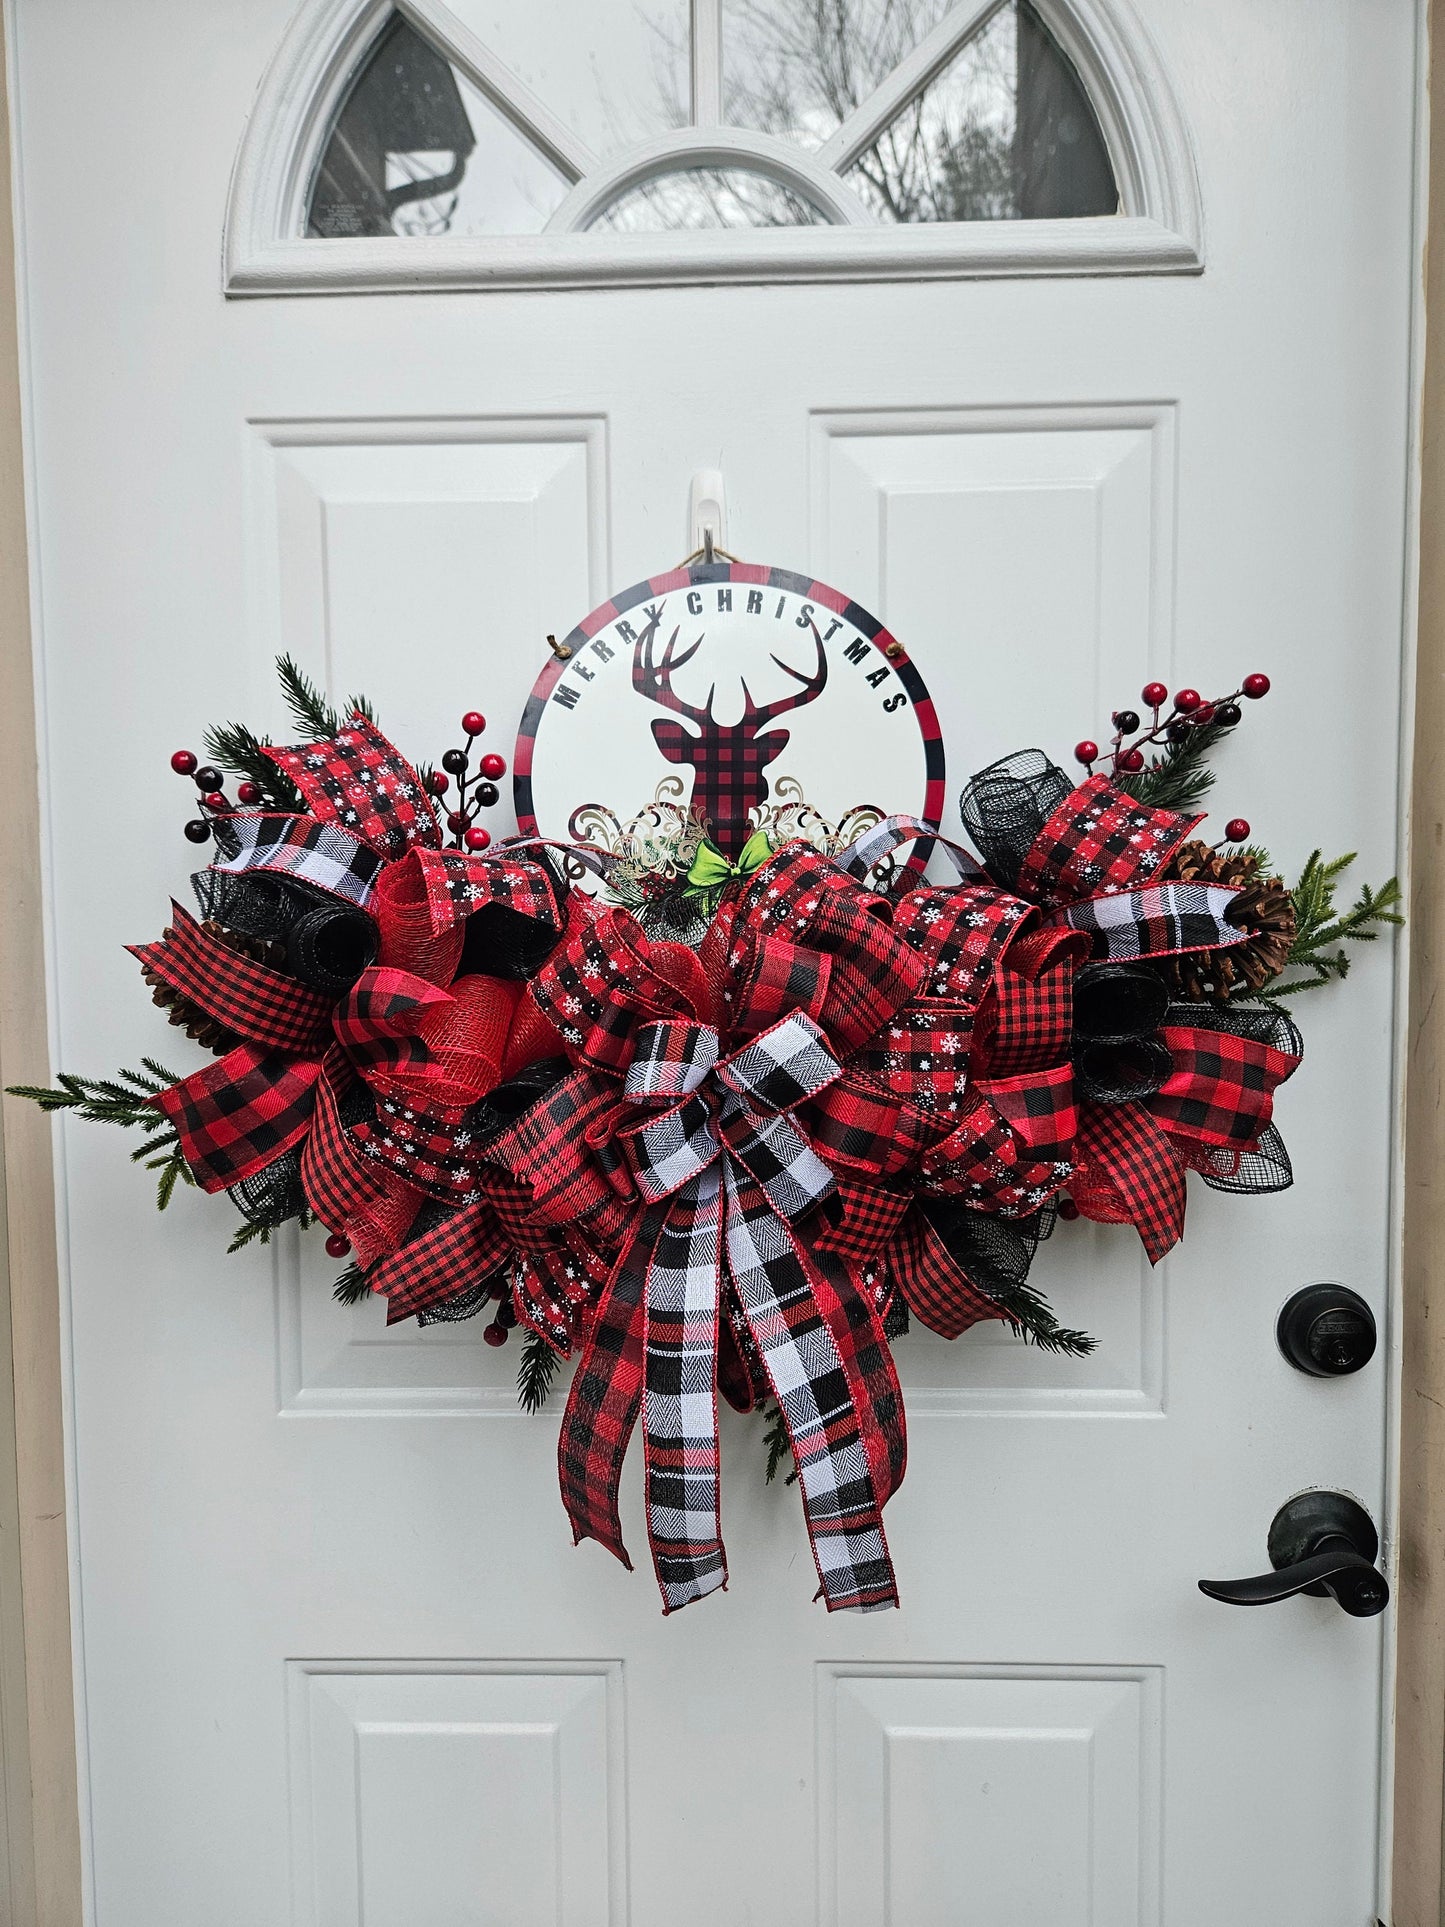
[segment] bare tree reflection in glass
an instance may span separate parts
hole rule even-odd
[[[793,189],[746,168],[683,168],[636,185],[613,200],[591,223],[592,228],[626,232],[803,226],[822,222],[827,218]]]
[[[1117,188],[1100,125],[1076,72],[1028,0],[1010,0],[985,22],[857,160],[845,178],[881,221],[903,223],[1038,218],[1114,214],[1118,208]],[[945,16],[952,0],[724,0],[725,116],[732,125],[755,127],[813,147],[825,141]]]

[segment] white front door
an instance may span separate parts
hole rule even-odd
[[[436,760],[472,706],[504,754],[553,632],[684,554],[691,477],[724,475],[733,552],[835,582],[903,637],[933,691],[947,744],[949,820],[969,772],[1025,744],[1067,756],[1150,678],[1220,690],[1263,668],[1275,690],[1221,754],[1216,824],[1243,814],[1292,875],[1312,848],[1356,850],[1371,881],[1394,869],[1406,508],[1416,14],[1405,0],[1150,5],[1147,29],[1117,0],[1043,8],[1094,100],[1126,211],[975,203],[972,212],[1039,214],[945,230],[926,170],[911,222],[889,227],[811,96],[746,150],[806,157],[733,178],[720,136],[705,176],[615,201],[614,227],[769,216],[767,230],[502,234],[589,219],[625,182],[627,142],[676,143],[687,97],[759,101],[769,69],[803,87],[768,31],[814,12],[726,0],[721,84],[711,42],[687,62],[685,5],[477,0],[414,9],[432,42],[526,82],[536,138],[461,85],[474,143],[422,119],[385,143],[382,216],[352,178],[268,238],[268,180],[305,197],[352,64],[385,10],[308,1],[251,129],[220,287],[227,179],[292,0],[13,0],[56,1065],[94,1075],[154,1054],[181,1071],[201,1061],[149,1008],[123,944],[152,939],[193,863],[168,752],[233,716],[286,740],[270,659],[288,649],[337,696],[363,689],[407,753]],[[1308,1055],[1277,1109],[1298,1177],[1280,1198],[1191,1193],[1186,1243],[1152,1272],[1129,1229],[1063,1225],[1034,1272],[1062,1318],[1102,1341],[1086,1361],[1045,1355],[984,1324],[951,1346],[916,1329],[897,1349],[910,1421],[910,1473],[887,1515],[903,1610],[828,1617],[818,1605],[795,1489],[764,1484],[761,1424],[723,1416],[729,1592],[663,1621],[651,1577],[570,1542],[555,1485],[557,1414],[516,1411],[517,1342],[492,1350],[472,1323],[386,1329],[381,1305],[337,1306],[318,1232],[227,1257],[230,1207],[184,1191],[161,1218],[116,1135],[79,1124],[62,1132],[80,1720],[93,1914],[100,1927],[672,1927],[1220,1927],[1366,1927],[1376,1916],[1384,1619],[1350,1620],[1326,1598],[1237,1611],[1200,1596],[1197,1579],[1260,1571],[1274,1511],[1302,1487],[1348,1488],[1381,1522],[1387,1504],[1386,1359],[1335,1383],[1292,1372],[1273,1343],[1277,1308],[1301,1284],[1345,1280],[1387,1318],[1393,977],[1385,943],[1300,1008]],[[858,29],[903,103],[955,11],[857,6]],[[326,269],[328,246],[359,293],[267,292]],[[1004,8],[988,58],[1018,60],[1030,24]],[[453,290],[396,286],[400,247]],[[643,1551],[638,1464],[628,1462],[623,1524]],[[869,742],[838,745],[870,801]],[[785,197],[816,196],[822,224],[799,224]]]

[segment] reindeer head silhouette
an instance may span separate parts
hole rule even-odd
[[[763,729],[774,718],[815,700],[827,683],[827,662],[818,628],[810,622],[818,658],[813,672],[798,671],[775,655],[771,659],[800,686],[798,691],[767,704],[756,704],[743,681],[744,715],[735,725],[719,724],[712,715],[714,683],[702,708],[686,703],[672,691],[672,673],[692,659],[704,639],[702,634],[680,654],[674,654],[680,630],[676,626],[659,659],[654,654],[663,608],[647,608],[648,621],[635,643],[632,676],[634,689],[647,699],[677,713],[696,727],[695,735],[678,722],[656,718],[651,725],[655,742],[669,762],[695,771],[691,807],[707,824],[719,848],[731,858],[739,854],[748,835],[748,813],[769,795],[765,771],[791,739],[788,729]]]

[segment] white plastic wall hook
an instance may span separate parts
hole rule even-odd
[[[706,549],[709,535],[714,549],[724,550],[728,547],[725,490],[722,474],[715,470],[703,470],[695,473],[691,481],[689,519],[689,552],[695,553]]]

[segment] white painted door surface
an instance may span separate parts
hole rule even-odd
[[[887,1515],[903,1610],[861,1618],[821,1611],[794,1490],[764,1483],[760,1424],[723,1415],[729,1592],[664,1621],[651,1577],[570,1542],[554,1479],[557,1410],[526,1420],[513,1402],[518,1347],[485,1348],[477,1323],[422,1331],[333,1305],[319,1243],[225,1256],[230,1207],[185,1193],[161,1219],[117,1136],[81,1125],[61,1133],[80,1733],[92,1902],[98,1927],[741,1927],[1220,1927],[1366,1927],[1376,1916],[1382,1671],[1390,1621],[1351,1621],[1325,1599],[1233,1612],[1200,1596],[1197,1578],[1259,1571],[1274,1509],[1304,1486],[1348,1487],[1380,1518],[1387,1503],[1387,1365],[1329,1384],[1292,1373],[1272,1342],[1277,1307],[1301,1283],[1344,1279],[1387,1316],[1393,971],[1383,943],[1342,988],[1305,1001],[1307,1057],[1277,1111],[1298,1172],[1292,1193],[1250,1201],[1192,1189],[1186,1243],[1151,1274],[1130,1231],[1066,1225],[1036,1267],[1061,1316],[1102,1339],[1086,1362],[1043,1356],[987,1325],[951,1346],[917,1332],[898,1347],[910,1421],[910,1474]],[[679,560],[692,474],[721,470],[738,554],[821,575],[879,613],[916,655],[944,719],[950,802],[983,761],[1035,742],[1061,758],[1153,675],[1210,689],[1264,668],[1276,687],[1223,754],[1217,818],[1245,814],[1292,873],[1312,848],[1358,849],[1372,879],[1394,869],[1407,480],[1416,14],[1407,0],[1150,0],[1141,88],[1167,74],[1197,163],[1203,272],[847,281],[223,298],[220,263],[229,174],[291,0],[12,0],[56,1065],[96,1075],[151,1052],[190,1068],[120,946],[155,936],[190,864],[168,752],[233,714],[281,732],[270,658],[288,648],[338,695],[361,687],[408,752],[436,757],[474,704],[504,752],[546,644],[609,592]],[[631,10],[555,0],[511,9],[455,0],[468,32],[601,50],[633,30]],[[1138,49],[1143,30],[1120,6],[1047,10]],[[645,1556],[637,1462],[629,1461],[623,1520]],[[843,747],[869,794],[867,743]]]

